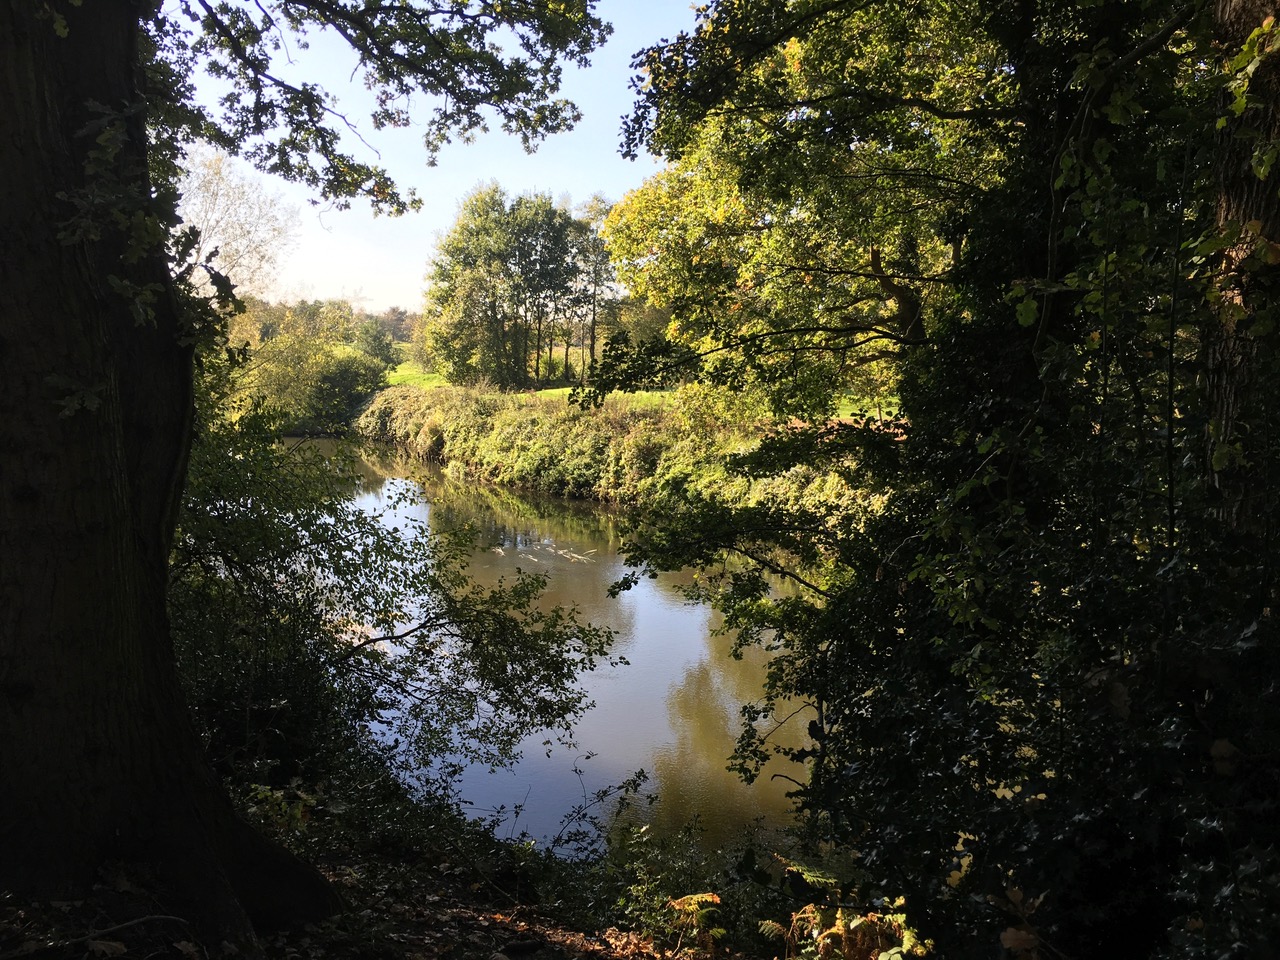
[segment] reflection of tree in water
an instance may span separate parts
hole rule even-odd
[[[759,698],[763,669],[760,663],[729,658],[731,639],[722,635],[708,638],[710,658],[699,663],[671,688],[666,700],[676,741],[655,754],[651,785],[659,798],[648,819],[664,833],[679,830],[692,816],[699,818],[709,843],[722,844],[741,834],[742,825],[757,821],[776,827],[785,824],[791,803],[785,795],[791,783],[770,778],[772,772],[785,772],[785,764],[771,763],[755,784],[749,786],[726,768],[740,730],[739,704]],[[783,733],[793,742],[801,738],[797,724]]]
[[[344,475],[349,474],[353,481],[348,492],[354,495],[357,491],[362,494],[380,496],[385,481],[395,475],[384,471],[379,462],[371,460],[365,448],[343,441],[324,438],[287,438],[284,443],[314,451],[336,464],[340,463],[346,468]]]
[[[542,606],[577,607],[583,620],[610,625],[618,633],[612,653],[633,663],[587,682],[600,706],[587,721],[599,757],[591,767],[609,767],[606,782],[615,782],[643,765],[650,774],[649,788],[661,798],[656,807],[634,811],[665,833],[679,830],[693,816],[702,821],[708,843],[719,844],[740,836],[744,826],[759,818],[776,827],[787,823],[789,781],[769,779],[772,772],[797,773],[782,761],[766,769],[755,785],[748,786],[726,768],[740,732],[740,706],[760,699],[768,655],[756,648],[746,649],[740,659],[732,658],[733,637],[718,630],[722,620],[705,607],[687,608],[682,588],[693,585],[694,573],[665,574],[656,581],[647,580],[620,600],[609,596],[609,587],[627,571],[621,556],[617,515],[595,506],[453,481],[418,464],[410,468],[392,458],[372,461],[367,470],[379,478],[411,475],[429,504],[397,507],[438,532],[469,529],[476,537],[468,574],[478,586],[490,587],[520,569],[549,576]],[[388,503],[395,499],[405,481],[388,482],[379,495],[370,480],[364,489]],[[797,746],[803,739],[804,716],[781,733]],[[536,749],[526,753],[533,765],[541,762]]]

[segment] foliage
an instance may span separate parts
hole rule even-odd
[[[392,336],[388,329],[376,318],[366,318],[358,323],[352,333],[352,345],[358,350],[378,360],[387,367],[396,366],[399,362],[399,354]]]
[[[581,114],[571,102],[558,97],[562,63],[585,65],[589,52],[609,35],[610,28],[593,15],[590,0],[576,0],[547,7],[488,5],[479,13],[449,7],[426,11],[396,6],[373,7],[349,0],[320,4],[247,3],[221,0],[166,7],[148,23],[161,67],[172,68],[184,82],[197,64],[229,88],[216,107],[201,109],[181,101],[180,118],[212,144],[242,155],[263,171],[306,184],[342,207],[354,196],[365,197],[378,209],[398,214],[419,204],[413,193],[402,194],[383,169],[350,155],[342,141],[342,131],[350,123],[320,84],[290,82],[271,67],[282,48],[295,42],[305,46],[306,33],[326,29],[338,32],[359,56],[359,69],[367,86],[378,95],[371,121],[376,128],[408,126],[410,117],[423,128],[427,153],[432,156],[454,136],[463,137],[486,128],[492,117],[530,149],[546,134],[570,128]],[[163,88],[191,97],[190,85],[173,83]]]
[[[844,907],[822,908],[815,904],[808,904],[792,914],[788,928],[774,921],[761,921],[761,932],[772,939],[784,941],[788,960],[801,957],[828,958],[838,956],[844,960],[894,960],[914,955],[924,955],[928,952],[902,925],[906,917],[902,914],[861,913]]]
[[[253,398],[274,410],[282,419],[284,429],[291,434],[341,434],[367,398],[384,385],[389,367],[399,358],[387,332],[371,318],[357,319],[350,305],[344,301],[302,302],[289,306],[251,300],[244,312],[232,320],[231,343],[244,350],[249,360],[231,373],[238,398]]]
[[[505,389],[574,378],[569,356],[575,344],[584,365],[594,359],[596,327],[613,274],[595,228],[605,206],[601,199],[587,206],[586,215],[596,221],[575,219],[569,212],[554,205],[548,195],[527,195],[510,199],[496,183],[479,188],[463,200],[454,225],[437,250],[430,271],[427,305],[421,325],[419,351],[423,360],[456,385],[472,385],[483,379]],[[556,343],[564,345],[562,358],[555,354]]]
[[[665,342],[614,345],[595,384],[601,390],[679,373],[766,392],[778,422],[771,437],[725,464],[724,495],[695,484],[670,485],[673,508],[636,531],[635,556],[659,567],[703,566],[702,592],[717,599],[742,640],[772,649],[771,696],[807,702],[813,743],[792,756],[807,765],[803,802],[814,841],[856,854],[857,903],[903,898],[905,919],[949,956],[987,956],[998,944],[1022,956],[1239,956],[1276,933],[1275,745],[1280,725],[1274,694],[1273,445],[1276,192],[1264,173],[1277,136],[1272,21],[1247,23],[1249,5],[1179,6],[1158,0],[1021,7],[1015,18],[995,4],[771,3],[727,0],[700,7],[698,27],[636,58],[645,75],[627,142],[662,150],[674,164],[617,207],[608,240],[630,289],[673,314]],[[890,421],[826,422],[840,395],[870,363],[901,403]],[[767,749],[749,725],[738,758],[747,772]]]
[[[558,495],[657,507],[669,488],[695,482],[711,486],[722,473],[714,463],[716,454],[748,445],[762,409],[750,396],[732,395],[694,385],[670,397],[663,405],[612,399],[593,411],[571,406],[564,394],[514,395],[480,389],[440,388],[423,391],[410,387],[391,388],[378,394],[355,423],[356,432],[369,439],[397,444],[417,458],[449,463],[451,471],[490,482],[525,487]]]

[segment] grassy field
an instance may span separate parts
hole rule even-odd
[[[425,371],[417,361],[405,359],[387,374],[387,386],[411,386],[423,389],[429,389],[449,386],[442,374]],[[645,391],[628,395],[630,399],[628,406],[637,409],[661,408],[667,401],[668,391]],[[568,386],[561,386],[532,391],[522,392],[526,396],[534,396],[542,398],[558,398],[567,401],[572,388]]]
[[[425,389],[436,387],[448,386],[442,374],[426,372],[417,362],[410,360],[405,360],[387,374],[387,382],[389,386],[409,385]]]
[[[835,415],[839,419],[860,419],[865,416],[870,417],[891,417],[897,413],[899,402],[897,397],[893,395],[886,396],[881,399],[878,406],[876,402],[872,400],[846,395],[838,405]]]

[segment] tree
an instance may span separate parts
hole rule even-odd
[[[165,250],[174,198],[165,181],[177,142],[197,131],[221,146],[241,149],[261,168],[310,183],[328,197],[364,196],[392,211],[409,205],[381,171],[342,154],[332,105],[318,86],[292,86],[271,73],[271,53],[284,31],[333,26],[351,43],[380,98],[379,124],[406,122],[411,94],[439,95],[426,121],[429,148],[483,124],[486,106],[527,143],[574,120],[573,107],[555,99],[561,58],[580,62],[606,32],[586,0],[543,9],[423,10],[342,2],[181,4],[186,24],[157,12],[155,4],[12,1],[0,5],[0,88],[7,106],[0,118],[0,171],[21,187],[0,210],[0,396],[5,495],[0,500],[0,658],[5,705],[0,710],[0,762],[7,779],[0,806],[0,887],[30,894],[87,890],[102,863],[121,861],[163,891],[170,905],[207,936],[253,946],[249,926],[316,918],[337,906],[323,879],[238,821],[200,757],[176,679],[165,606],[167,568],[191,436],[193,351],[210,332],[207,318],[174,282]],[[216,117],[190,103],[189,71],[197,60],[234,82]],[[519,55],[506,56],[488,39],[494,33],[519,46]]]
[[[454,225],[437,250],[432,266],[423,325],[424,351],[453,383],[472,383],[483,377],[504,388],[521,387],[541,382],[545,352],[548,371],[553,340],[571,315],[579,269],[572,242],[575,223],[569,214],[553,205],[548,195],[525,195],[510,200],[496,183],[479,188],[463,201]]]
[[[212,289],[203,274],[211,268],[228,277],[240,295],[264,295],[279,256],[291,244],[296,210],[282,204],[280,198],[267,192],[262,182],[237,169],[229,155],[198,144],[188,150],[183,162],[186,172],[179,186],[182,197],[178,211],[185,226],[195,229],[198,235],[188,256],[198,276],[197,287],[207,292]]]
[[[580,377],[583,381],[597,358],[597,342],[602,323],[616,314],[619,304],[619,296],[615,271],[601,232],[612,204],[601,195],[597,193],[582,205],[574,222],[574,241],[579,270],[577,300],[581,328],[577,336],[583,350]],[[566,341],[566,367],[568,345]]]
[[[294,434],[343,433],[360,405],[385,382],[385,373],[397,358],[390,336],[373,318],[359,319],[348,301],[300,301],[290,306],[249,300],[230,323],[229,342],[244,357],[231,376],[237,398],[254,397],[278,413],[286,430]]]
[[[413,331],[418,318],[399,306],[392,306],[373,319],[387,332],[393,341],[405,343],[412,339]]]
[[[1280,878],[1274,812],[1279,715],[1270,690],[1280,654],[1271,613],[1277,586],[1270,553],[1276,461],[1273,251],[1276,57],[1267,6],[1244,3],[921,4],[720,2],[701,8],[697,28],[638,56],[640,105],[628,128],[629,145],[661,148],[674,165],[619,207],[609,233],[628,285],[673,313],[667,352],[615,351],[602,362],[601,386],[676,364],[722,382],[757,382],[771,391],[780,427],[731,466],[756,485],[754,496],[700,496],[643,529],[640,554],[661,565],[704,564],[730,626],[775,652],[772,697],[802,699],[813,713],[805,786],[797,793],[817,840],[857,854],[843,878],[847,896],[905,898],[908,919],[947,956],[988,956],[997,943],[1021,956],[1242,956],[1273,937]],[[850,363],[869,356],[892,365],[902,408],[891,429],[824,419]],[[824,497],[784,483],[817,469],[858,494]],[[738,758],[747,769],[767,747],[750,726]]]

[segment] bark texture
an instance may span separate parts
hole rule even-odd
[[[0,0],[0,171],[8,188],[0,213],[0,727],[0,888],[41,895],[81,892],[105,863],[117,861],[166,892],[204,934],[251,943],[246,914],[258,923],[317,918],[337,902],[320,876],[255,834],[237,818],[200,755],[178,685],[165,607],[168,557],[188,454],[192,401],[191,341],[176,308],[163,251],[150,227],[144,104],[136,82],[140,5],[121,0],[41,3]]]
[[[1260,61],[1249,82],[1250,104],[1241,117],[1226,124],[1218,137],[1218,224],[1224,232],[1246,227],[1240,243],[1224,254],[1217,329],[1208,346],[1207,369],[1211,417],[1209,448],[1211,479],[1221,498],[1220,516],[1230,531],[1244,538],[1248,549],[1257,549],[1268,536],[1261,506],[1265,501],[1261,466],[1270,443],[1261,432],[1269,429],[1269,412],[1258,408],[1259,349],[1265,346],[1254,332],[1254,320],[1274,303],[1277,267],[1260,262],[1256,255],[1261,241],[1280,243],[1280,199],[1275,174],[1261,179],[1252,167],[1256,147],[1280,140],[1280,54],[1271,51]],[[1234,57],[1264,20],[1279,13],[1274,0],[1216,0],[1214,7],[1216,33],[1226,58]]]

